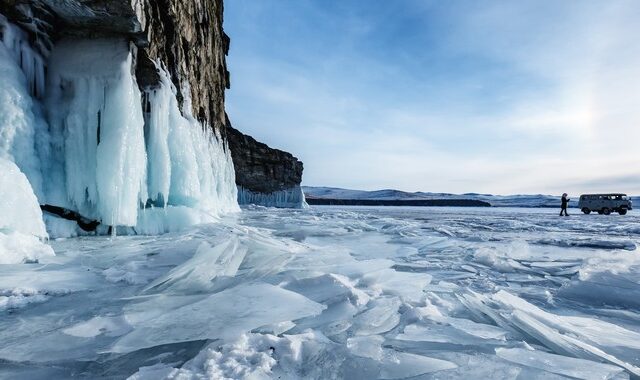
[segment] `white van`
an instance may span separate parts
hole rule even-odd
[[[612,212],[617,212],[621,215],[625,215],[627,211],[632,209],[632,202],[626,194],[616,193],[609,193],[607,194],[585,194],[580,196],[578,206],[585,214],[589,214],[592,210],[602,214],[608,215]]]

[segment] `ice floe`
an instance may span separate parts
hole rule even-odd
[[[161,236],[81,237],[50,241],[57,255],[41,257],[37,263],[4,265],[0,270],[0,374],[15,377],[28,373],[36,378],[82,376],[146,379],[260,379],[341,378],[358,379],[427,378],[450,379],[477,377],[502,379],[627,378],[640,375],[640,310],[637,302],[640,259],[624,248],[536,244],[542,238],[589,240],[610,227],[602,223],[576,216],[584,231],[541,211],[461,210],[314,207],[298,211],[251,207],[213,223],[174,231]],[[627,232],[640,222],[631,212],[611,239],[638,242],[638,237]],[[437,225],[453,233],[444,238]]]

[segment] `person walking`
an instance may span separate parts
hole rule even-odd
[[[562,217],[564,212],[564,216],[569,216],[567,212],[568,203],[570,199],[566,198],[568,197],[568,194],[567,193],[563,193],[561,201],[561,206],[560,217],[561,215]]]

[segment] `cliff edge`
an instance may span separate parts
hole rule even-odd
[[[295,208],[306,207],[304,195],[300,185],[303,172],[303,163],[291,154],[284,151],[272,148],[233,128],[227,119],[227,138],[234,164],[236,183],[238,187],[238,204],[255,204],[274,207],[291,207]]]

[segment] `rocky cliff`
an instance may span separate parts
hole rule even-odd
[[[154,61],[159,62],[169,73],[177,92],[177,97],[181,107],[184,97],[183,91],[190,91],[191,112],[199,121],[214,128],[220,133],[224,133],[224,90],[229,87],[229,74],[227,70],[225,57],[229,47],[229,38],[223,33],[223,0],[90,0],[0,0],[0,13],[6,15],[8,19],[30,33],[32,45],[38,48],[43,55],[47,56],[54,42],[66,36],[86,38],[96,38],[122,36],[130,40],[137,48],[136,77],[138,85],[143,89],[156,86],[160,80]]]
[[[227,119],[227,132],[228,142],[233,159],[238,190],[238,199],[240,204],[259,204],[267,206],[286,207],[301,207],[305,205],[304,195],[300,187],[303,171],[303,163],[291,154],[277,149],[272,148],[233,128]]]
[[[230,127],[224,111],[225,89],[231,87],[225,58],[229,50],[230,40],[223,30],[223,0],[0,0],[0,14],[5,16],[11,24],[16,25],[28,35],[29,45],[41,59],[46,77],[50,56],[63,63],[59,46],[64,45],[66,50],[76,53],[78,49],[73,50],[74,41],[81,41],[86,45],[95,40],[126,40],[132,57],[131,72],[142,95],[141,102],[144,115],[144,136],[148,161],[147,174],[139,171],[140,180],[146,181],[149,193],[141,196],[140,202],[155,205],[190,205],[202,202],[206,192],[186,190],[179,197],[169,195],[170,190],[184,191],[177,179],[161,178],[165,172],[183,173],[182,165],[188,165],[187,171],[198,170],[201,176],[203,162],[195,163],[185,159],[179,149],[171,149],[171,145],[178,143],[166,134],[158,147],[155,129],[177,123],[181,126],[195,119],[204,129],[211,130],[224,149],[230,148],[235,169],[239,203],[252,203],[288,207],[305,205],[300,185],[303,164],[290,154],[262,144]],[[66,182],[78,185],[77,202],[68,206],[81,212],[84,205],[96,204],[92,192],[82,192],[82,184],[71,177],[67,167]],[[106,110],[95,109],[80,116],[84,124],[97,122],[97,144],[99,145]],[[47,122],[55,129],[57,124],[63,124],[61,135],[69,137],[66,123],[77,115],[66,114],[53,121],[50,110]],[[52,90],[48,89],[45,94],[44,86],[33,85],[32,96],[51,105]],[[81,97],[79,81],[53,97]],[[177,109],[186,119],[165,115],[173,112],[170,100],[163,100],[165,95],[175,98]],[[93,141],[74,141],[54,150],[86,144]],[[207,186],[208,179],[201,178],[197,183],[189,182],[188,186]],[[199,148],[194,147],[197,162],[209,159],[200,155]],[[211,163],[209,171],[225,164]],[[74,108],[79,99],[74,99],[67,106]],[[70,79],[61,77],[61,87]],[[18,60],[24,61],[25,57],[18,52]],[[133,186],[141,194],[147,190]],[[192,199],[196,192],[200,198]],[[0,40],[3,31],[0,24]],[[74,73],[66,73],[67,78]]]

